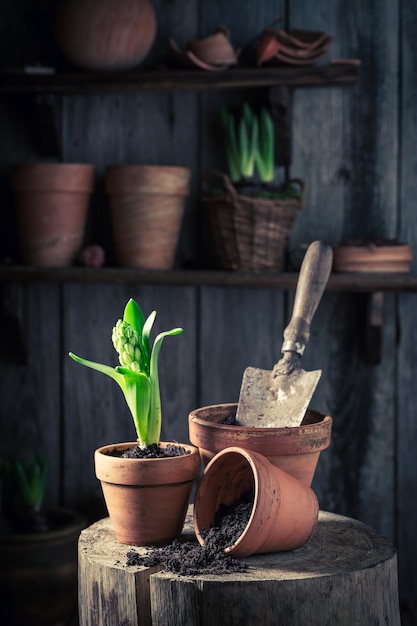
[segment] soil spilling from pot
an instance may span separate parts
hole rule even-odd
[[[123,452],[119,455],[124,458],[160,458],[180,456],[191,453],[182,446],[173,444],[169,444],[163,448],[156,444],[152,444],[142,448],[138,445]]]
[[[215,516],[214,522],[210,529],[200,531],[205,541],[202,546],[195,542],[183,542],[176,540],[166,546],[149,549],[147,554],[142,556],[133,550],[127,553],[127,565],[141,565],[149,567],[161,564],[166,570],[179,575],[222,574],[247,571],[248,567],[246,563],[232,557],[225,553],[224,549],[234,543],[240,536],[246,527],[250,517],[253,505],[253,493],[246,493],[238,502],[228,506],[221,504]]]

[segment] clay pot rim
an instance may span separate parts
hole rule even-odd
[[[187,166],[163,165],[129,164],[124,165],[119,164],[107,166],[105,176],[105,187],[108,194],[117,196],[134,193],[142,193],[160,195],[168,195],[187,196],[190,191],[191,168]]]
[[[14,163],[11,167],[11,184],[13,191],[20,193],[36,191],[39,192],[91,193],[94,185],[94,180],[95,166],[90,163],[58,163],[36,162],[26,162],[24,163]],[[43,178],[47,177],[47,183]]]
[[[243,433],[269,433],[273,432],[279,434],[300,431],[306,431],[313,430],[319,426],[325,425],[331,425],[333,421],[331,417],[314,409],[307,409],[307,413],[319,416],[323,416],[322,419],[306,424],[302,424],[298,427],[279,427],[275,428],[267,427],[250,427],[235,425],[222,424],[214,420],[204,419],[194,414],[198,411],[202,411],[207,410],[213,407],[219,407],[221,406],[229,408],[231,414],[235,412],[237,407],[237,403],[219,403],[221,404],[209,405],[197,408],[190,412],[188,419],[199,425],[211,429],[219,429],[226,431],[233,427],[233,432],[238,434]]]
[[[198,448],[192,444],[176,442],[160,442],[159,446],[164,447],[170,444],[184,447],[190,453],[176,456],[159,458],[123,458],[104,452],[114,450],[125,450],[136,446],[138,441],[133,442],[125,442],[105,445],[97,449],[94,454],[95,473],[99,481],[122,485],[135,485],[170,484],[178,482],[177,472],[180,468],[183,475],[183,481],[190,481],[196,478],[200,470],[201,461]]]
[[[124,451],[134,447],[137,445],[137,441],[131,442],[123,442],[104,445],[95,450],[95,453],[100,454],[111,459],[118,459],[128,463],[142,462],[146,462],[151,464],[155,462],[174,460],[183,457],[189,457],[193,455],[197,452],[198,454],[198,448],[192,444],[188,444],[175,441],[169,441],[159,442],[159,444],[163,449],[169,445],[172,445],[184,448],[190,452],[189,454],[179,455],[170,457],[154,458],[123,458],[116,455],[113,455],[105,451]]]

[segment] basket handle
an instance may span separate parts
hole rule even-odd
[[[216,170],[210,170],[203,175],[202,180],[202,188],[204,192],[209,192],[209,184],[210,180],[218,178],[222,184],[225,189],[231,196],[235,197],[237,194],[235,189],[229,177],[225,174]]]
[[[305,186],[305,185],[304,181],[298,178],[293,178],[295,179],[290,179],[285,183],[283,184],[288,185],[298,185],[300,188],[300,194],[302,198],[304,196]]]

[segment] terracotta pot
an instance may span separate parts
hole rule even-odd
[[[146,56],[154,41],[157,27],[155,12],[150,0],[62,0],[58,7],[56,17],[55,34],[58,45],[66,58],[76,65],[89,69],[104,70],[122,70],[131,68],[139,64]]]
[[[318,521],[319,505],[315,493],[307,486],[271,463],[261,454],[238,447],[233,447],[220,451],[207,465],[199,485],[194,506],[194,525],[197,538],[200,544],[205,543],[201,533],[212,526],[216,512],[221,504],[231,505],[237,502],[245,494],[252,491],[254,495],[254,504],[248,524],[243,532],[233,544],[224,550],[235,557],[246,557],[252,554],[275,552],[295,549],[304,545],[312,535]]]
[[[51,518],[62,523],[62,527],[51,532],[32,534],[16,534],[0,536],[0,598],[2,614],[9,626],[25,626],[29,623],[33,626],[53,626],[66,623],[76,610],[77,606],[77,545],[81,530],[86,527],[86,519],[74,512],[63,509],[53,509],[47,512]]]
[[[412,259],[412,248],[408,245],[402,244],[382,245],[370,244],[368,245],[342,245],[334,247],[333,269],[337,272],[382,272],[397,273],[410,272]]]
[[[230,416],[236,414],[237,403],[226,403],[198,408],[189,414],[189,436],[191,443],[198,447],[205,466],[215,454],[224,449],[235,446],[261,453],[274,465],[282,469],[310,487],[321,451],[330,446],[332,423],[332,418],[313,410],[308,410],[301,426],[292,428],[251,428],[224,424],[220,423]]]
[[[106,188],[109,195],[116,259],[119,265],[147,269],[169,269],[173,267],[184,209],[185,198],[189,192],[190,169],[186,167],[146,165],[121,165],[108,167],[106,174]]]
[[[198,450],[192,446],[180,443],[189,453],[185,455],[158,459],[126,459],[112,454],[131,448],[137,443],[131,442],[104,446],[95,451],[95,462],[96,476],[100,480],[106,504],[116,537],[120,543],[140,546],[153,545],[166,545],[181,534],[193,485],[200,471],[200,461]],[[160,443],[163,448],[168,443]]]
[[[94,166],[89,164],[49,163],[26,163],[13,165],[11,171],[12,187],[16,195],[16,205],[22,258],[25,263],[40,266],[67,266],[73,263],[82,245],[90,195],[94,180]]]

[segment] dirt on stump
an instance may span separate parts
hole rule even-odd
[[[169,545],[161,547],[149,548],[147,554],[142,556],[133,550],[127,553],[127,565],[141,565],[149,567],[161,564],[166,570],[179,575],[222,574],[247,571],[247,564],[232,557],[224,552],[225,548],[233,544],[239,537],[246,527],[253,507],[253,493],[247,493],[238,502],[232,505],[220,505],[211,528],[206,530],[200,530],[205,542],[202,546],[195,542],[182,542],[176,539]]]

